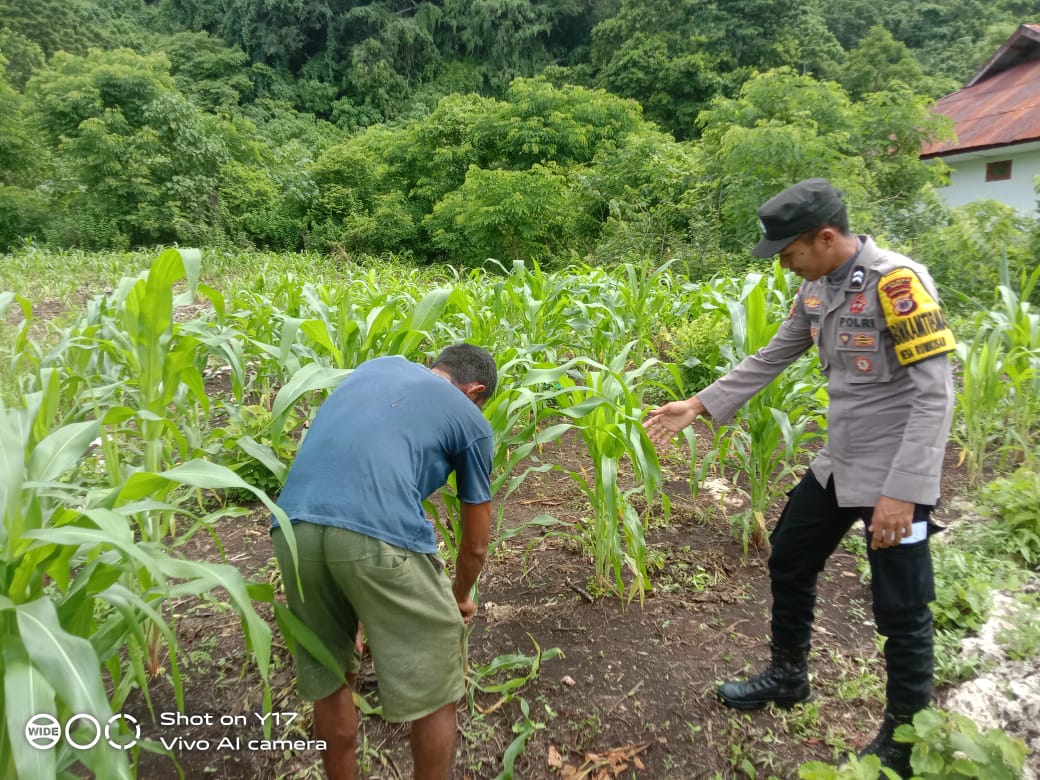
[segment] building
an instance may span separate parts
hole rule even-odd
[[[1028,213],[1036,213],[1038,208],[1036,180],[1040,173],[1040,24],[1023,24],[963,88],[937,101],[935,110],[953,120],[957,141],[929,144],[922,150],[921,159],[941,159],[952,168],[950,185],[940,191],[947,203],[954,206],[984,198],[1000,201]]]

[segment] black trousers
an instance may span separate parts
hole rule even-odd
[[[824,488],[809,470],[801,481],[789,494],[789,500],[771,536],[772,549],[769,562],[773,602],[771,627],[774,646],[789,649],[809,649],[819,573],[855,520],[863,519],[865,535],[874,507],[838,507],[832,478]],[[887,673],[886,691],[889,710],[897,714],[911,714],[931,704],[934,668],[932,614],[928,604],[935,598],[933,570],[928,540],[876,550],[871,549],[867,535],[874,617],[878,632],[886,639],[884,650]],[[929,519],[932,507],[917,504],[913,522],[926,521],[930,531],[934,528]]]

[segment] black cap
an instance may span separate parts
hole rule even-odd
[[[795,184],[765,202],[757,211],[764,236],[752,250],[753,255],[760,258],[772,257],[803,233],[826,224],[840,213],[844,207],[840,192],[834,189],[825,178],[812,178]]]

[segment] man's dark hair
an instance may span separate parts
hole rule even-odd
[[[476,382],[485,385],[485,390],[479,395],[478,400],[483,401],[492,396],[497,384],[497,366],[491,354],[482,348],[469,344],[460,342],[443,349],[430,368],[440,368],[451,376],[453,383],[460,385]]]
[[[834,229],[844,236],[851,236],[851,231],[846,207],[843,205],[838,213],[824,223],[798,236],[798,240],[808,244],[812,243],[822,230],[829,227]]]
[[[845,236],[851,235],[850,225],[848,216],[847,207],[843,204],[837,213],[816,229],[821,230],[825,227],[829,226],[835,228],[841,234]]]

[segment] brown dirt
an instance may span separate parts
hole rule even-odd
[[[811,759],[829,760],[870,740],[879,715],[882,667],[870,618],[870,589],[861,576],[861,557],[839,547],[822,579],[813,654],[814,703],[791,711],[734,712],[718,704],[713,692],[717,683],[759,665],[767,655],[768,585],[765,550],[744,550],[730,533],[726,512],[737,509],[705,493],[693,499],[681,472],[687,468],[680,456],[670,458],[672,514],[666,525],[657,512],[647,536],[649,547],[663,562],[653,573],[654,590],[642,604],[608,596],[588,598],[592,564],[572,538],[530,531],[498,547],[479,581],[481,606],[469,640],[471,666],[478,667],[501,655],[558,648],[563,654],[543,661],[540,675],[513,699],[495,708],[496,696],[477,693],[473,710],[460,706],[456,778],[494,778],[522,717],[518,698],[525,700],[538,727],[515,766],[516,778],[683,778],[746,777],[795,777],[798,764]],[[144,737],[178,741],[169,754],[140,753],[140,778],[178,778],[174,757],[187,778],[320,778],[320,759],[316,749],[248,749],[248,740],[264,738],[256,713],[264,712],[262,685],[242,641],[238,622],[221,602],[185,598],[175,604],[185,697],[183,709],[174,702],[168,671],[150,685],[154,716],[136,694],[124,709],[144,721]],[[504,520],[512,528],[544,512],[572,525],[587,514],[580,493],[565,472],[534,475],[505,503]],[[264,510],[222,523],[216,529],[228,561],[259,581],[276,581]],[[360,731],[362,778],[411,777],[406,728],[365,717]],[[307,740],[310,734],[310,707],[295,697],[291,660],[275,628],[273,710],[279,713],[272,738]],[[568,440],[544,458],[573,470],[587,464],[579,441]],[[186,557],[220,559],[210,536],[200,535],[180,549]],[[367,659],[357,687],[371,705],[379,704],[374,677]],[[946,497],[963,494],[963,474],[950,457],[946,471]],[[940,510],[939,522],[953,521]]]

